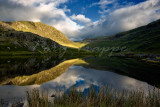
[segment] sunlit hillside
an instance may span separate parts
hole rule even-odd
[[[61,32],[55,28],[51,26],[44,24],[40,22],[36,22],[24,21],[17,21],[15,22],[4,22],[9,25],[7,25],[7,26],[16,30],[17,31],[32,32],[30,33],[38,34],[38,35],[43,37],[48,38],[60,44],[60,45],[69,47],[78,48],[78,46],[73,42],[68,39],[67,36],[66,36]]]
[[[63,46],[52,40],[48,38],[40,36],[36,34],[31,32],[27,32],[17,31],[11,26],[8,24],[4,22],[0,22],[0,54],[3,55],[24,55],[36,53],[48,53],[53,52],[55,53],[62,48],[63,48]]]

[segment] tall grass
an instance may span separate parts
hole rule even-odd
[[[159,90],[154,90],[156,89],[150,90],[149,90],[147,95],[145,94],[143,90],[132,91],[130,92],[127,91],[119,92],[109,87],[101,87],[98,89],[98,93],[94,88],[89,89],[88,93],[86,94],[77,91],[76,88],[72,88],[69,93],[65,92],[61,95],[55,96],[53,101],[52,102],[48,100],[48,95],[45,94],[36,89],[29,92],[27,92],[27,99],[29,107],[107,107],[105,106],[110,107],[160,107],[160,94]]]
[[[49,104],[48,95],[42,92],[40,93],[41,92],[37,89],[33,89],[32,91],[28,91],[26,92],[28,104],[29,107],[49,107]]]

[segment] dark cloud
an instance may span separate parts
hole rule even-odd
[[[0,20],[6,21],[10,21],[25,20],[31,20],[33,18],[37,17],[36,14],[33,14],[37,11],[33,8],[35,7],[28,7],[30,6],[25,7],[19,4],[14,3],[7,0],[1,0],[0,3]]]

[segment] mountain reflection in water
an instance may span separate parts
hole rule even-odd
[[[146,94],[149,89],[153,89],[154,87],[145,82],[126,76],[118,74],[115,72],[111,72],[109,68],[109,70],[105,69],[102,67],[104,69],[99,69],[99,67],[92,66],[92,64],[87,60],[89,59],[85,59],[83,60],[78,58],[76,59],[66,60],[55,66],[46,70],[43,70],[40,72],[29,75],[21,75],[17,76],[7,79],[7,82],[3,82],[0,87],[0,99],[5,99],[9,101],[14,101],[12,100],[23,98],[21,99],[25,100],[26,91],[29,90],[33,90],[31,89],[37,88],[41,90],[47,90],[49,93],[49,95],[56,94],[58,88],[59,92],[63,92],[63,89],[68,90],[75,86],[78,90],[83,92],[84,91],[93,86],[100,87],[98,86],[104,85],[104,86],[108,85],[115,89],[120,91],[125,90],[129,91],[134,90],[140,89],[141,88]],[[97,62],[97,66],[98,64],[100,62]]]

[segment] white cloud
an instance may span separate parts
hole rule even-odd
[[[28,6],[38,3],[42,2],[44,0],[8,0],[11,2],[24,5],[24,6]]]
[[[108,5],[110,5],[114,3],[116,3],[117,0],[101,0],[98,2],[92,3],[90,6],[90,7],[95,6],[99,5],[98,6],[102,9],[97,11],[99,12],[98,13],[102,14],[103,16],[105,13],[109,13],[111,8],[112,7],[108,7]]]
[[[115,2],[115,0],[99,0],[101,1],[91,4],[91,6],[99,5],[101,9],[105,10],[107,7],[107,5],[111,4]]]
[[[44,23],[55,27],[59,30],[66,34],[69,38],[73,38],[76,32],[84,26],[81,26],[77,24],[77,23],[72,20],[71,19],[71,18],[66,15],[66,12],[70,12],[70,11],[65,5],[64,8],[56,8],[62,3],[64,3],[68,1],[69,0],[10,0],[2,1],[0,0],[0,20],[7,21],[17,21],[21,20],[32,21],[39,21]]]
[[[74,22],[69,18],[65,18],[64,20],[61,20],[57,22],[52,22],[55,24],[53,26],[58,29],[59,29],[66,34],[69,38],[69,39],[74,40],[76,40],[77,36],[77,34],[80,34],[79,30],[83,28],[83,26],[81,26]]]
[[[90,23],[92,21],[90,19],[85,17],[84,15],[80,14],[77,15],[77,17],[74,13],[71,17],[73,20],[76,20],[80,22],[86,23]]]
[[[82,38],[86,38],[100,36],[105,36],[115,34],[119,32],[125,31],[141,26],[145,25],[149,23],[158,19],[160,19],[160,13],[155,11],[159,9],[160,9],[160,1],[158,0],[148,0],[148,1],[140,3],[141,4],[134,5],[127,7],[129,6],[122,8],[118,9],[114,11],[107,16],[102,18],[98,21],[95,23],[94,23],[88,27],[86,27],[83,29],[80,30],[84,33],[79,36]]]
[[[18,4],[22,4],[23,6],[27,6],[36,5],[42,3],[54,3],[54,5],[55,7],[62,3],[64,3],[68,1],[69,0],[8,0],[11,2]]]
[[[84,15],[80,14],[76,15],[74,14],[70,17],[66,15],[66,12],[70,12],[70,10],[65,6],[62,8],[58,8],[59,5],[64,3],[68,1],[69,0],[0,0],[0,20],[7,21],[17,21],[21,20],[36,21],[40,21],[46,24],[48,24],[55,27],[61,31],[65,34],[71,39],[74,40],[78,40],[90,37],[101,36],[111,35],[120,32],[132,29],[141,26],[145,25],[155,20],[160,19],[160,12],[157,11],[160,10],[160,1],[158,0],[150,0],[134,5],[132,5],[117,9],[111,12],[107,10],[105,6],[109,4],[114,2],[114,0],[101,0],[96,4],[93,5],[97,5],[101,6],[101,9],[105,9],[104,11],[100,11],[103,15],[102,14],[101,19],[100,19],[94,22],[91,21],[91,19],[85,17]],[[84,22],[82,23],[86,24],[84,26],[80,25],[74,21]],[[108,12],[107,16],[103,14],[104,12]]]

